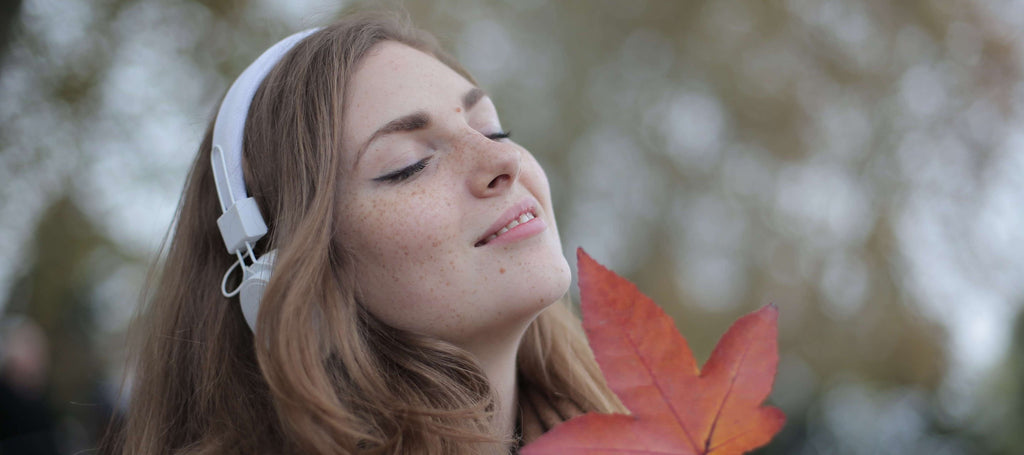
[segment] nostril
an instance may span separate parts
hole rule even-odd
[[[496,177],[488,184],[488,189],[492,189],[500,185],[504,179],[505,180],[510,179],[510,178],[507,174],[503,174]]]

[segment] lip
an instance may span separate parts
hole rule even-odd
[[[546,226],[538,210],[538,204],[533,198],[526,198],[504,211],[488,229],[485,233],[474,242],[475,247],[491,245],[497,243],[503,243],[520,239],[531,236],[543,230]],[[522,214],[527,212],[531,212],[536,216],[529,221],[518,225],[496,238],[485,244],[480,244],[487,238],[501,229],[515,219],[519,218]]]

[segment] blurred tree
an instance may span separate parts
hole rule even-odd
[[[13,28],[17,23],[17,19],[20,12],[22,0],[4,0],[3,5],[0,9],[0,61],[2,61],[3,56],[6,52],[13,32]]]
[[[48,392],[51,405],[62,417],[62,434],[66,439],[64,449],[76,451],[88,448],[103,429],[109,416],[110,404],[99,390],[106,367],[98,353],[97,324],[94,311],[94,297],[97,286],[123,262],[134,259],[120,253],[120,247],[99,232],[70,198],[66,196],[56,199],[46,211],[36,227],[31,256],[25,259],[24,273],[16,281],[6,299],[5,311],[9,314],[22,314],[37,322],[48,336],[51,362],[48,384]]]
[[[1019,453],[1024,445],[1024,435],[1021,431],[1024,426],[1024,310],[1016,315],[1011,343],[999,372],[984,398],[984,404],[979,410],[976,417],[978,423],[973,428],[981,439],[987,443],[990,453],[1010,455]]]

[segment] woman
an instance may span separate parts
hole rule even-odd
[[[434,39],[393,13],[363,12],[280,43],[240,76],[237,87],[252,79],[253,95],[231,88],[200,147],[187,181],[164,268],[138,326],[133,395],[119,450],[128,453],[505,453],[580,412],[620,412],[621,406],[606,387],[576,320],[563,300],[571,278],[557,233],[547,179],[535,159],[502,129],[493,103],[461,66],[439,48]],[[226,125],[237,120],[240,156],[233,158]],[[248,203],[266,224],[266,236],[243,210]],[[236,266],[248,277],[240,297],[229,289],[238,285]]]

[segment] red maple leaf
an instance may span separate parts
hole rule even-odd
[[[769,305],[736,321],[721,339],[703,369],[699,369],[685,340],[676,329],[673,320],[630,282],[603,267],[579,249],[578,260],[581,306],[586,334],[608,384],[630,411],[631,415],[588,413],[559,425],[522,449],[523,455],[622,454],[740,454],[766,444],[783,426],[786,417],[778,408],[760,406],[771,390],[777,367],[777,307]]]

